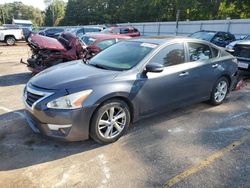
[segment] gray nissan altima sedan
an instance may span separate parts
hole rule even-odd
[[[196,39],[176,37],[172,37],[161,38],[157,37],[139,38],[120,42],[106,49],[87,62],[81,60],[69,62],[52,67],[42,72],[30,80],[27,84],[24,90],[23,98],[26,109],[26,117],[29,125],[34,132],[43,134],[48,136],[70,141],[77,141],[91,138],[100,143],[110,143],[119,139],[126,131],[130,124],[141,118],[157,112],[174,109],[186,105],[203,101],[208,101],[213,105],[218,105],[222,103],[235,84],[237,76],[237,60],[232,56],[223,50],[210,43]]]

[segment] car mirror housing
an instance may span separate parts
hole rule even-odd
[[[151,63],[145,66],[147,67],[145,68],[146,72],[151,72],[158,73],[163,71],[164,70],[164,66],[158,63]]]

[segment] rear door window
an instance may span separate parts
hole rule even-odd
[[[189,56],[189,60],[192,62],[196,61],[207,60],[213,58],[213,55],[209,45],[204,44],[200,43],[188,42],[188,48]]]
[[[128,34],[130,30],[127,28],[121,28],[120,30],[120,34]]]
[[[186,62],[185,60],[185,56],[184,47],[183,43],[175,43],[177,44],[173,44],[169,45],[158,52],[150,61],[152,63],[157,63],[161,64],[165,67],[170,66],[181,64]]]
[[[52,34],[59,33],[65,31],[62,29],[50,29],[46,31],[46,34]]]

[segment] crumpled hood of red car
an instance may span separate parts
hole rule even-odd
[[[65,47],[56,39],[40,35],[36,34],[31,36],[31,41],[35,44],[36,44],[38,48],[43,49],[57,50],[62,51],[67,51]]]

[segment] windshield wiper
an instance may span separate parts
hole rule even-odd
[[[87,64],[98,68],[99,68],[107,70],[111,70],[109,68],[103,65],[99,64]]]

